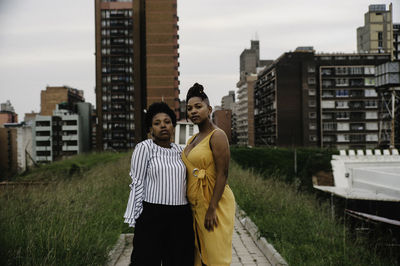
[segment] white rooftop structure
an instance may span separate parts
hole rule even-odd
[[[346,198],[351,199],[400,202],[400,155],[396,148],[391,150],[373,150],[359,151],[349,150],[346,154],[346,151],[340,151],[340,155],[333,155],[331,162],[333,173],[335,186],[314,186],[314,188]]]

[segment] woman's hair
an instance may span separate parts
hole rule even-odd
[[[204,101],[209,105],[209,101],[208,97],[204,92],[204,88],[201,84],[195,83],[188,91],[186,97],[186,104],[187,104],[190,98],[194,97],[198,97],[202,99]]]
[[[152,121],[153,117],[159,113],[164,113],[168,115],[171,118],[173,126],[175,127],[176,125],[176,115],[174,111],[164,102],[156,102],[152,104],[151,104],[147,110],[146,117],[145,116],[146,127],[148,131],[152,125]]]

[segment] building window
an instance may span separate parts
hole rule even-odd
[[[316,105],[316,101],[314,100],[309,100],[308,102],[308,106],[311,107],[315,107]]]
[[[308,73],[315,73],[315,67],[312,66],[308,66]]]
[[[378,113],[376,112],[366,112],[365,115],[366,115],[365,118],[368,119],[378,119]]]
[[[366,129],[369,130],[378,130],[378,123],[366,123]]]
[[[323,68],[321,71],[321,74],[324,75],[332,75],[332,69]]]
[[[366,86],[375,86],[375,78],[366,78],[364,79],[365,85]]]
[[[348,86],[349,84],[349,80],[346,78],[337,78],[336,81],[336,86]]]
[[[314,89],[309,89],[308,91],[308,95],[311,96],[315,96],[316,94],[316,90]]]
[[[336,97],[348,97],[349,95],[349,91],[347,90],[342,89],[340,90],[336,90]]]
[[[334,91],[326,90],[325,89],[322,93],[322,97],[325,98],[335,97],[334,96]]]
[[[313,77],[309,77],[308,80],[308,84],[312,85],[315,84],[315,78]]]
[[[325,79],[323,80],[322,81],[322,85],[324,88],[329,87],[331,87],[333,85],[333,81],[330,79]]]
[[[352,131],[360,131],[365,129],[365,124],[363,123],[352,123],[350,128],[351,128]]]
[[[309,119],[315,119],[317,116],[316,112],[309,112]]]
[[[335,71],[336,75],[347,75],[348,73],[348,69],[344,67],[339,67],[335,68]]]
[[[378,104],[376,100],[368,100],[366,101],[365,102],[365,108],[377,108],[378,106]]]
[[[336,108],[340,108],[338,109],[342,108],[344,109],[349,108],[348,103],[347,101],[336,101]]]
[[[350,74],[353,75],[362,75],[363,73],[363,68],[361,67],[352,67],[348,70],[350,70]]]
[[[336,119],[341,120],[349,119],[350,117],[350,113],[348,112],[337,112],[336,115]]]
[[[378,96],[375,89],[365,89],[364,92],[364,96],[367,97],[376,97]]]
[[[333,136],[324,136],[323,138],[323,142],[334,142],[335,141],[335,137]]]
[[[378,135],[376,134],[367,134],[366,137],[366,141],[369,142],[377,142],[378,140]]]
[[[317,124],[315,123],[309,123],[309,130],[316,130],[317,128]]]
[[[321,106],[323,108],[335,108],[335,101],[322,101]]]
[[[323,113],[322,115],[322,119],[325,120],[329,120],[333,118],[333,117],[332,113]]]
[[[323,123],[323,131],[335,131],[336,129],[336,123],[332,122],[325,122],[327,123]]]
[[[349,123],[337,123],[337,130],[340,131],[348,131],[349,129]]]
[[[373,66],[366,66],[368,67],[364,67],[364,73],[367,75],[374,75],[375,73],[375,67]]]
[[[337,137],[337,142],[349,142],[350,140],[349,135],[345,134],[338,134]]]
[[[317,136],[315,135],[311,135],[310,134],[309,139],[311,142],[316,142],[317,140]]]

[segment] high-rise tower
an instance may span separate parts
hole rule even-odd
[[[372,53],[391,53],[393,57],[393,28],[392,7],[391,3],[387,11],[385,5],[369,5],[369,11],[365,14],[364,21],[365,25],[357,29],[357,49],[359,53],[363,53],[367,52]]]
[[[143,121],[144,109],[153,102],[164,101],[179,114],[178,46],[177,39],[178,39],[177,12],[176,0],[139,0],[134,2],[130,0],[95,0],[96,50],[96,91],[97,125],[97,147],[101,150],[105,149],[124,150],[134,147],[135,143],[145,138]]]

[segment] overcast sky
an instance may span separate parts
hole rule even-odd
[[[278,1],[266,0],[178,0],[180,69],[181,93],[180,98],[184,99],[188,88],[196,81],[204,85],[213,105],[220,105],[221,97],[227,94],[229,90],[236,90],[236,84],[239,78],[239,56],[244,49],[250,47],[250,40],[258,36],[261,59],[275,59],[283,53],[294,49],[298,46],[313,46],[317,52],[356,52],[356,28],[364,25],[364,16],[370,4],[386,4],[393,3],[394,22],[400,22],[400,0],[387,1],[353,0],[282,0]],[[87,101],[95,105],[94,8],[94,0],[0,0],[0,103],[10,100],[19,116],[19,121],[23,120],[24,113],[32,111],[40,112],[40,93],[47,85],[54,86],[66,85],[83,90]]]

